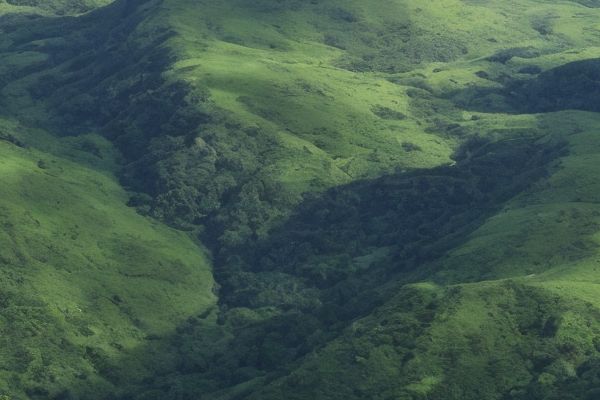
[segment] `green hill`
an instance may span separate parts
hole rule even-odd
[[[356,1],[120,0],[96,10],[72,17],[109,2],[0,2],[0,152],[0,209],[3,275],[0,304],[5,350],[0,353],[0,391],[16,399],[338,399],[596,399],[600,389],[600,296],[596,293],[600,183],[595,172],[600,156],[598,140],[598,5],[592,1],[490,1],[444,0],[426,3],[410,0]]]
[[[99,137],[87,135],[60,141],[14,122],[2,120],[0,124],[0,184],[2,195],[0,200],[1,246],[0,324],[3,340],[0,369],[0,392],[19,398],[105,398],[113,396],[125,382],[147,378],[175,361],[160,352],[172,345],[167,339],[175,325],[203,314],[202,326],[215,325],[210,313],[217,301],[211,291],[214,284],[210,266],[202,248],[185,235],[138,215],[124,204],[128,198],[110,171],[113,152],[109,143]],[[28,143],[57,151],[58,156],[37,150]],[[153,351],[143,350],[151,342]]]
[[[31,14],[54,15],[73,15],[80,14],[111,3],[113,0],[2,0],[0,3],[0,13],[24,13]]]

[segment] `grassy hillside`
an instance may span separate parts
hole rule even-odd
[[[0,392],[19,398],[103,398],[113,396],[126,385],[151,375],[173,362],[159,351],[170,346],[165,339],[176,325],[189,318],[208,313],[215,304],[211,269],[202,249],[185,235],[140,216],[125,206],[126,194],[117,184],[110,170],[114,150],[105,140],[92,135],[59,141],[13,122],[2,119],[0,123],[0,186],[3,192],[0,200],[1,248],[0,264],[2,272],[0,320],[3,340],[0,373]],[[28,146],[32,142],[65,155],[53,155]],[[151,340],[152,350],[142,350]]]
[[[0,3],[0,13],[25,13],[32,14],[55,15],[65,15],[80,14],[111,3],[113,0],[2,0]]]
[[[43,339],[8,336],[15,349],[53,349],[42,361],[57,378],[34,376],[34,365],[3,368],[10,395],[44,398],[68,390],[84,399],[101,399],[105,392],[123,399],[267,399],[271,398],[476,399],[593,399],[597,397],[599,338],[596,263],[598,256],[598,166],[597,65],[600,8],[593,2],[519,0],[514,2],[384,0],[375,5],[362,1],[247,1],[149,0],[121,1],[76,18],[7,18],[0,22],[0,105],[7,121],[3,140],[6,196],[2,196],[7,252],[7,311],[35,307],[36,317],[13,317],[14,330],[37,318],[57,330]],[[212,249],[217,292],[202,251],[181,229]],[[67,377],[66,364],[90,377],[86,384]],[[11,353],[0,357],[9,366],[17,356]],[[73,308],[86,314],[72,319]],[[66,340],[68,351],[57,349]]]

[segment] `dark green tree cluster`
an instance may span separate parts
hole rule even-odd
[[[600,106],[597,100],[600,95],[600,59],[591,59],[570,63],[544,72],[535,78],[510,85],[508,91],[511,95],[512,102],[517,109],[533,112],[546,112],[573,109],[596,112],[600,111]]]
[[[179,381],[184,376],[195,382],[200,382],[214,389],[229,387],[255,379],[271,380],[286,374],[294,362],[324,345],[344,331],[352,321],[371,313],[393,295],[395,288],[386,284],[399,274],[418,273],[418,266],[440,256],[474,229],[504,202],[547,174],[548,166],[566,150],[562,143],[536,143],[527,138],[496,142],[476,138],[457,151],[455,166],[396,174],[333,189],[321,195],[308,197],[285,222],[270,230],[264,238],[250,235],[240,242],[214,242],[221,299],[220,327],[231,336],[215,345],[207,346],[204,325],[193,319],[182,326],[174,337],[182,362],[172,380]],[[534,307],[524,305],[520,311],[523,334],[552,337],[559,319],[543,311],[531,316],[525,314],[536,311]],[[403,357],[410,357],[411,341],[417,336],[407,333],[403,338]],[[421,318],[413,304],[402,331],[408,330],[410,318]],[[423,324],[431,321],[433,308],[424,307]],[[382,255],[365,264],[362,259],[384,248]]]

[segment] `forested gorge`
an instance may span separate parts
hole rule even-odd
[[[11,250],[0,256],[0,330],[10,351],[0,354],[0,395],[12,399],[118,399],[122,400],[243,399],[594,399],[598,396],[600,347],[596,270],[600,225],[600,184],[594,171],[599,155],[597,16],[596,2],[519,1],[515,8],[502,2],[445,1],[428,4],[410,0],[386,0],[377,5],[356,1],[143,0],[18,2],[0,0],[0,200],[1,246]]]

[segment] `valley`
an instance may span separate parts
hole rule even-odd
[[[600,4],[593,1],[440,1],[234,0],[0,1],[0,332],[0,394],[12,399],[221,399],[501,399],[505,400],[596,399],[600,392],[600,274],[599,110]]]

